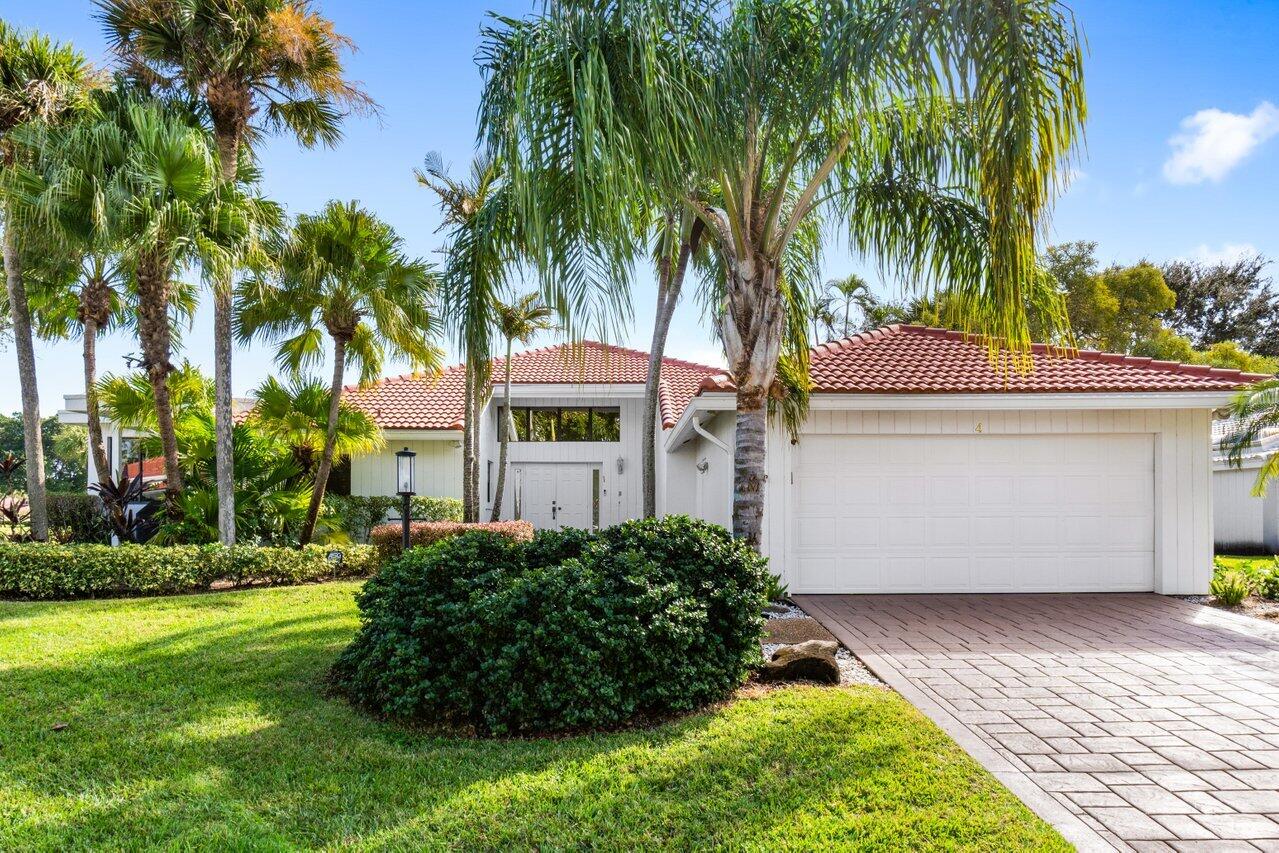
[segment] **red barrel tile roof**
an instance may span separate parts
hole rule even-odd
[[[814,393],[919,394],[998,393],[1116,393],[1230,391],[1270,377],[1236,370],[1184,364],[1089,350],[1064,351],[1037,344],[1032,347],[1033,370],[1025,372],[1005,368],[1006,362],[992,365],[982,340],[950,330],[910,325],[893,325],[815,347],[810,354]],[[703,381],[698,391],[730,391],[734,387],[730,378],[722,373]]]
[[[366,412],[384,429],[423,429],[460,430],[463,426],[464,368],[456,364],[437,374],[409,374],[385,379],[369,387],[347,386],[343,393],[346,400]],[[591,341],[577,344],[565,344],[529,350],[512,356],[512,382],[524,384],[644,384],[648,371],[648,353]],[[722,369],[666,357],[663,365],[659,404],[664,429],[671,427],[696,393],[703,379],[719,373]],[[503,382],[504,358],[493,361],[493,385]]]

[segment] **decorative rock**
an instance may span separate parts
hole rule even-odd
[[[840,670],[836,660],[837,642],[812,640],[798,644],[783,646],[774,652],[770,661],[765,663],[758,674],[761,682],[807,680],[821,683],[840,684]]]
[[[790,615],[790,608],[784,604],[774,603],[770,603],[764,607],[763,612],[768,615]]]

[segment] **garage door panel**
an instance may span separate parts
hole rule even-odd
[[[1016,478],[1014,488],[1014,503],[1021,506],[1056,506],[1060,500],[1058,491],[1059,475],[1041,474],[1043,475],[1024,475]]]
[[[927,481],[925,477],[921,476],[889,476],[885,478],[883,492],[886,503],[895,507],[910,506],[922,506],[926,502],[927,488]]]
[[[911,548],[920,545],[924,536],[925,516],[921,515],[899,515],[883,517],[881,529],[883,533],[882,540],[884,546],[890,548]]]
[[[940,548],[951,547],[961,547],[966,550],[971,543],[971,519],[967,516],[932,516],[927,519],[925,526],[925,542],[928,546]]]
[[[937,435],[805,436],[795,456],[792,589],[798,592],[900,592],[1152,590],[1154,547],[1153,435],[1089,435],[943,436]]]
[[[930,508],[967,507],[971,501],[970,478],[965,475],[938,475],[927,479],[927,503]]]
[[[925,560],[925,576],[924,580],[926,588],[953,591],[972,588],[971,561],[968,556],[957,556],[953,557],[930,557]]]

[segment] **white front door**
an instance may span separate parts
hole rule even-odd
[[[582,528],[591,530],[599,525],[600,470],[598,465],[578,463],[520,463],[513,466],[519,490],[519,516],[531,522],[536,529]]]
[[[1154,441],[1149,434],[1081,434],[1073,435],[807,435],[795,450],[794,465],[791,590],[819,593],[1150,591],[1154,580]]]

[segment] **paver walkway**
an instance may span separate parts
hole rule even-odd
[[[1151,594],[1061,595],[794,596],[799,605],[819,620],[881,677],[942,726],[991,771],[1081,849],[1279,849],[1279,628],[1254,619]]]

